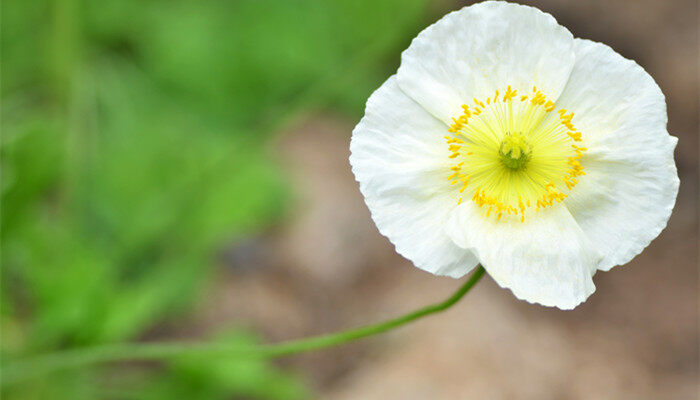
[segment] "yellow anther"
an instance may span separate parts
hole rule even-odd
[[[496,220],[518,219],[523,223],[530,206],[536,211],[563,201],[567,198],[567,193],[577,185],[577,178],[584,175],[583,154],[588,149],[578,144],[583,140],[582,133],[576,130],[573,121],[574,113],[563,109],[556,109],[556,104],[533,85],[532,94],[524,93],[518,96],[518,90],[508,86],[493,91],[494,96],[473,99],[474,105],[461,104],[461,115],[453,117],[451,125],[447,129],[452,135],[445,136],[449,159],[454,160],[449,167],[449,184],[455,186],[455,195],[459,205],[465,199],[470,199],[479,207],[483,207],[484,216],[494,216]],[[558,117],[554,125],[547,126],[549,119],[543,118],[544,114],[556,110]],[[508,105],[505,109],[497,105],[501,99],[504,104],[519,97],[521,103],[515,107]],[[502,161],[496,165],[491,160]]]

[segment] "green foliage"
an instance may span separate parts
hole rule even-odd
[[[187,311],[216,271],[216,254],[224,245],[276,223],[283,215],[290,198],[283,170],[276,160],[272,130],[308,107],[332,107],[358,114],[366,97],[396,64],[398,51],[422,23],[423,0],[265,1],[233,1],[40,0],[3,2],[2,7],[2,212],[2,362],[26,355],[68,347],[131,340]],[[306,394],[298,379],[262,361],[182,359],[160,369],[139,371],[124,367],[68,372],[7,390],[12,398],[90,399],[95,398],[229,398],[233,396],[266,399],[303,398]],[[109,395],[111,371],[132,380],[129,394]],[[251,335],[227,334],[223,340],[248,344]]]
[[[159,379],[148,381],[142,389],[145,399],[179,398],[202,399],[225,399],[227,394],[233,393],[250,398],[263,398],[277,400],[304,398],[308,398],[307,391],[292,374],[282,374],[270,367],[269,363],[258,359],[248,360],[195,356],[176,358],[169,367],[168,376],[163,376]],[[244,345],[252,345],[258,343],[253,335],[234,331],[223,335],[216,341],[227,344]]]

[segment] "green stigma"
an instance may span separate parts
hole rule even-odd
[[[499,154],[502,162],[508,168],[515,170],[521,169],[530,158],[532,149],[530,145],[522,134],[518,133],[506,134],[506,135],[501,143]]]

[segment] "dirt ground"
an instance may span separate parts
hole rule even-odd
[[[577,36],[605,42],[629,58],[634,58],[653,75],[668,98],[669,131],[680,139],[676,157],[682,184],[676,207],[667,229],[643,253],[627,265],[595,275],[596,293],[575,311],[565,312],[521,302],[486,277],[462,302],[445,313],[428,318],[391,333],[337,349],[281,360],[280,365],[300,372],[324,399],[698,399],[698,6],[696,1],[542,1],[532,3],[551,13]],[[244,321],[273,341],[332,331],[378,321],[445,298],[462,282],[424,273],[396,254],[390,242],[379,234],[369,216],[348,163],[350,133],[356,121],[320,114],[290,129],[275,147],[297,190],[291,215],[281,228],[235,245],[226,259],[230,266],[195,318],[202,329],[232,321]]]

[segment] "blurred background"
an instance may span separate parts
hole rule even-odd
[[[361,117],[367,96],[398,68],[401,52],[418,32],[447,12],[467,3],[417,0],[266,1],[118,0],[5,0],[2,4],[2,238],[1,349],[3,361],[59,349],[126,341],[207,340],[241,344],[282,340],[347,328],[393,316],[447,297],[461,282],[421,272],[399,256],[373,225],[348,165],[350,131]],[[528,2],[552,14],[576,36],[604,42],[646,67],[668,97],[669,131],[680,139],[676,157],[682,185],[670,226],[632,263],[595,276],[598,292],[572,313],[521,303],[487,277],[467,298],[449,311],[397,331],[340,348],[267,362],[208,358],[179,358],[165,363],[131,362],[61,373],[1,388],[7,399],[692,399],[698,395],[698,1],[545,0]]]

